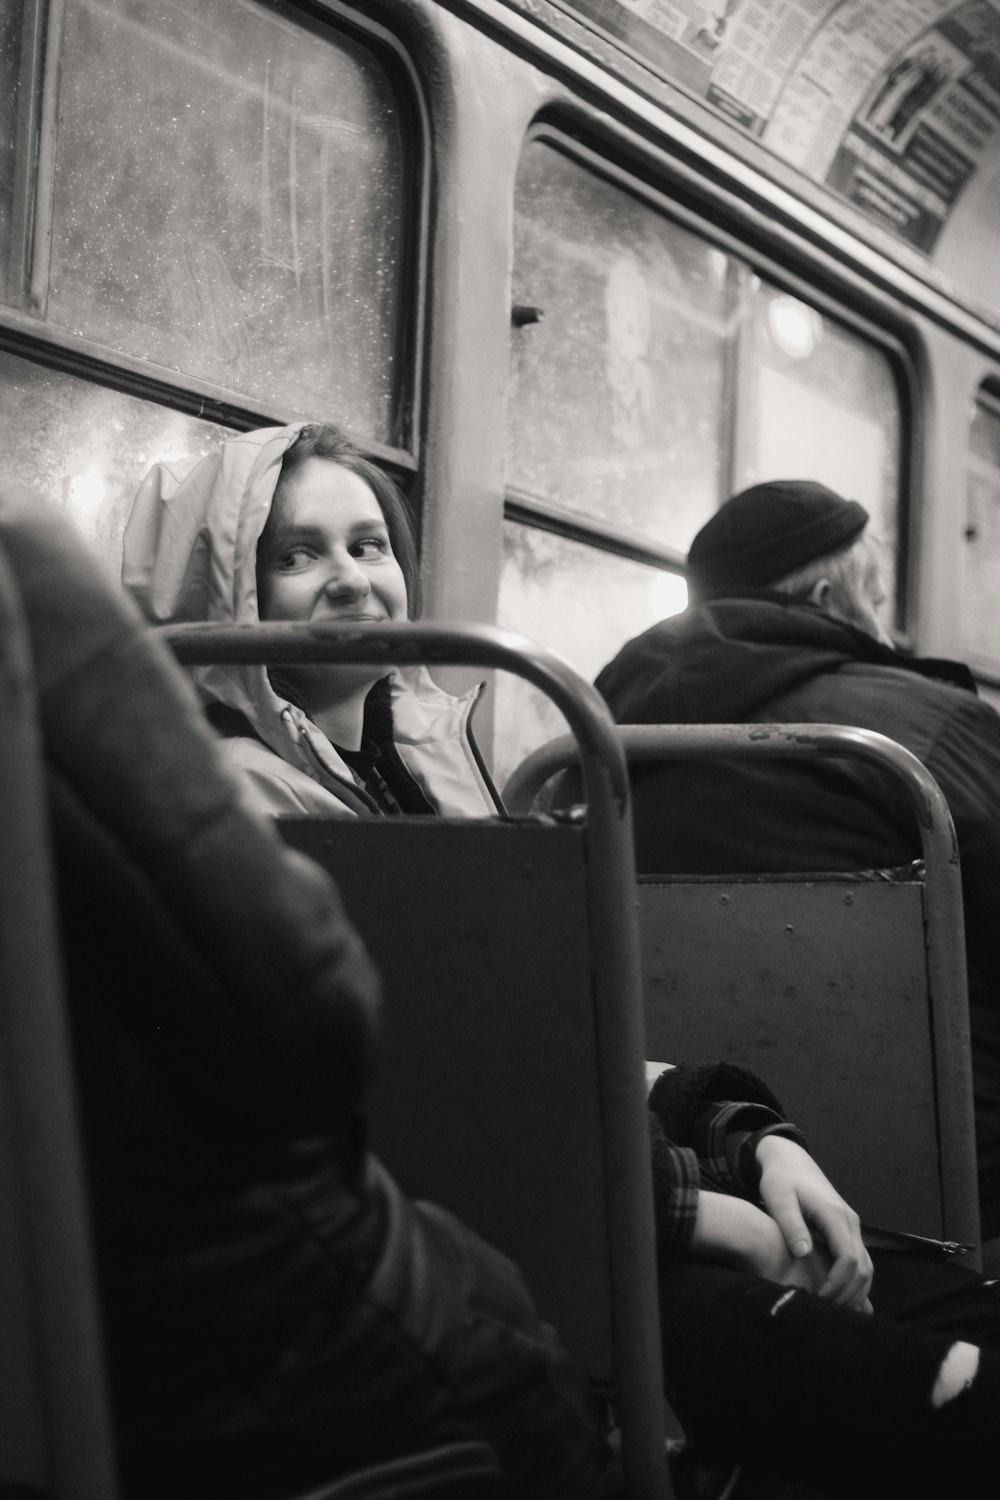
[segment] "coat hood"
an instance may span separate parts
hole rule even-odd
[[[122,578],[149,620],[156,625],[197,621],[245,624],[259,623],[256,580],[256,548],[271,508],[284,454],[305,424],[295,423],[233,436],[207,457],[171,459],[154,465],[141,484],[125,529]],[[263,666],[225,667],[212,666],[194,669],[192,675],[205,702],[219,701],[243,713],[266,742],[283,755],[289,739],[281,717],[290,705],[273,690]]]
[[[658,624],[626,644],[616,658],[603,669],[595,682],[618,723],[723,723],[753,721],[771,704],[812,677],[836,671],[853,662],[900,668],[975,690],[970,674],[958,663],[907,658],[852,625],[827,615],[820,607],[764,590],[710,600]]]

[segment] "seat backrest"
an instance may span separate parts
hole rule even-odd
[[[166,633],[182,662],[361,660],[389,663],[415,660],[506,668],[526,676],[551,695],[578,734],[592,803],[587,826],[435,819],[279,819],[282,836],[333,874],[350,915],[383,975],[386,1017],[370,1118],[376,1150],[410,1194],[441,1203],[517,1261],[543,1314],[594,1380],[616,1392],[630,1497],[668,1497],[645,1089],[631,832],[625,764],[603,703],[565,664],[521,638],[482,628],[389,625],[348,635],[327,627],[276,625],[253,630],[179,626]]]
[[[429,819],[318,820],[281,818],[279,826],[286,841],[319,861],[338,881],[349,914],[383,973],[385,1025],[370,1115],[373,1146],[408,1193],[436,1201],[454,1212],[519,1264],[543,1315],[556,1326],[577,1360],[607,1387],[614,1380],[606,1207],[607,1173],[599,1098],[599,1066],[585,907],[585,837],[582,829]]]
[[[638,883],[647,1048],[651,1057],[667,1062],[710,1056],[728,1057],[761,1072],[803,1128],[818,1158],[863,1218],[877,1225],[976,1245],[978,1231],[969,1034],[960,881],[955,833],[941,792],[918,760],[886,737],[837,725],[624,727],[618,732],[630,761],[678,759],[693,755],[803,757],[858,755],[892,773],[914,806],[923,842],[923,861],[914,871],[783,877],[697,878],[642,876]],[[546,780],[571,761],[572,748],[564,739],[538,751],[513,777],[504,794],[515,809],[529,806]]]
[[[833,1182],[867,1222],[929,1236],[960,1238],[974,1226],[955,1223],[947,1213],[941,1182],[945,1170],[923,933],[924,885],[918,880],[817,879],[808,881],[664,880],[643,876],[638,888],[646,1002],[647,1047],[654,1058],[685,1059],[712,1056],[734,1059],[764,1075],[794,1120],[802,1123],[810,1147]]]

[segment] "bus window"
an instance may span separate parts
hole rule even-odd
[[[897,381],[886,352],[797,298],[751,277],[747,343],[740,360],[739,435],[734,490],[770,479],[792,477],[816,479],[865,506],[884,545],[883,557],[889,598],[894,598],[900,476],[901,413]]]
[[[564,654],[572,650],[573,664],[585,677],[593,678],[609,658],[609,641],[620,644],[662,618],[686,607],[687,585],[679,573],[660,570],[533,527],[506,522],[498,625],[558,646],[565,641]],[[550,738],[569,731],[550,699],[520,679],[504,673],[497,681],[497,706],[493,764],[500,786],[529,751]]]
[[[569,510],[643,533],[656,542],[682,550],[721,499],[720,461],[725,445],[725,345],[733,337],[731,260],[630,193],[540,140],[528,142],[519,168],[515,207],[514,305],[540,308],[543,318],[513,332],[508,460],[508,484]]]
[[[51,9],[41,148],[35,223],[25,301],[55,329],[68,330],[112,350],[158,364],[296,415],[337,418],[359,435],[392,442],[399,417],[405,300],[401,280],[412,166],[407,162],[399,113],[383,66],[366,46],[249,0],[189,0],[168,7],[145,0],[67,0]]]
[[[757,481],[779,477],[816,479],[865,504],[883,541],[887,589],[896,597],[901,438],[901,394],[886,348],[758,277],[749,264],[667,217],[660,200],[618,180],[582,149],[536,137],[524,147],[516,188],[505,550],[499,617],[559,650],[585,675],[593,675],[630,636],[685,605],[680,569],[692,538],[726,496]],[[519,722],[518,749],[531,750],[551,709],[538,705],[524,684],[511,682],[499,694],[514,697],[499,721]],[[500,743],[498,760],[514,751]]]
[[[678,571],[689,539],[720,502],[727,464],[727,388],[735,330],[736,286],[730,257],[664,217],[649,203],[542,139],[529,141],[522,155],[516,188],[513,317],[507,471],[509,495],[499,607],[499,622],[535,636],[565,655],[581,673],[592,677],[625,639],[686,604],[686,586]],[[539,742],[566,729],[551,704],[518,678],[499,681],[495,762],[500,779]],[[518,307],[541,312],[521,317]]]
[[[974,405],[969,438],[965,540],[961,586],[957,594],[960,602],[962,653],[974,668],[996,681],[1000,679],[1000,399],[983,391]]]
[[[144,474],[157,460],[210,451],[227,432],[219,426],[43,367],[0,350],[0,450],[4,455],[3,478],[29,486],[71,516],[116,578],[120,570],[122,534],[132,500]]]

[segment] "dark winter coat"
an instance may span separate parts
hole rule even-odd
[[[943,788],[956,826],[961,855],[972,1015],[978,1144],[985,1225],[990,1234],[1000,1230],[1000,717],[977,697],[971,675],[958,663],[907,658],[813,606],[760,590],[714,599],[658,624],[627,644],[596,682],[618,723],[834,723],[877,731],[901,743],[920,758]],[[884,774],[855,761],[796,764],[756,762],[637,767],[633,777],[637,854],[640,870],[688,873],[847,870],[905,864],[921,852],[913,816]]]

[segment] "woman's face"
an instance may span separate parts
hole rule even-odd
[[[354,624],[400,621],[407,619],[406,583],[391,546],[388,530],[375,495],[364,478],[332,461],[311,456],[284,482],[282,490],[286,524],[279,549],[261,577],[261,619],[276,620],[347,622]]]

